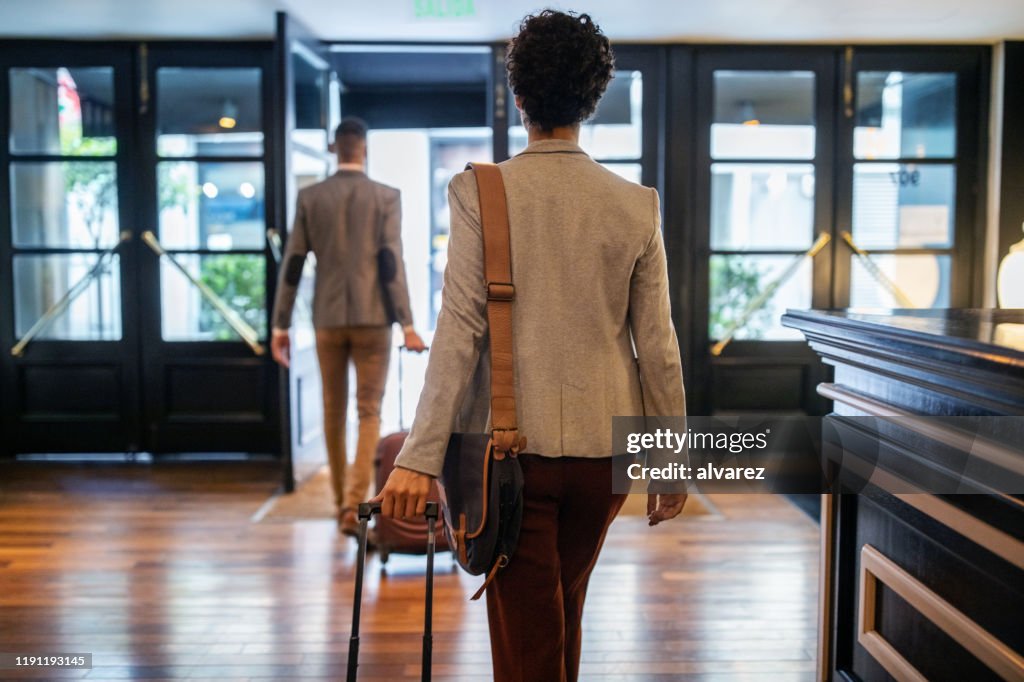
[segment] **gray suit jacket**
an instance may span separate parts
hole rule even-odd
[[[519,434],[527,438],[526,452],[549,456],[612,456],[612,417],[638,415],[683,416],[685,411],[680,352],[670,315],[669,290],[657,192],[625,180],[597,164],[575,144],[551,139],[529,145],[525,151],[500,165],[508,202],[513,278],[517,293],[512,312]],[[479,202],[474,174],[464,171],[450,183],[451,230],[442,306],[433,340],[425,382],[412,428],[396,464],[436,476],[440,471],[451,431],[487,432],[489,355]]]
[[[315,327],[380,326],[390,324],[382,284],[383,280],[396,318],[404,326],[412,323],[401,244],[401,211],[399,190],[371,180],[362,172],[343,170],[334,175],[299,192],[293,228],[288,238],[277,288],[273,319],[275,328],[288,328],[304,263],[309,251],[315,253],[317,266],[314,289],[313,322]],[[382,277],[378,267],[378,250],[387,248],[393,256],[394,269]]]

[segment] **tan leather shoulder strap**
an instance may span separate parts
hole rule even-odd
[[[506,197],[501,172],[497,165],[489,163],[473,163],[466,166],[475,173],[478,187],[483,239],[484,265],[484,284],[486,288],[491,358],[491,414],[492,438],[496,450],[515,453],[521,448],[516,411],[513,347],[512,312],[515,290],[512,280],[509,227]]]

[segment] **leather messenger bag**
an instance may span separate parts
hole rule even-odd
[[[518,434],[513,360],[512,313],[515,291],[512,281],[508,214],[501,172],[496,165],[479,163],[466,166],[474,172],[478,185],[483,239],[484,267],[491,362],[490,390],[491,434],[453,433],[448,443],[442,472],[438,481],[446,536],[459,565],[472,575],[488,574],[485,582],[471,599],[478,599],[494,577],[512,558],[518,541],[523,511],[523,474],[517,456],[526,441]]]

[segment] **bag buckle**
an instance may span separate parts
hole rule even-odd
[[[526,437],[519,437],[517,428],[509,429],[497,428],[492,430],[492,437],[491,442],[496,460],[500,461],[507,455],[514,457],[526,447]]]
[[[487,300],[492,301],[512,301],[515,297],[515,286],[510,282],[487,282]]]

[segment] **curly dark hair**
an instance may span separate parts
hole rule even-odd
[[[614,56],[607,38],[589,15],[561,12],[548,9],[523,18],[518,34],[511,40],[506,57],[509,84],[514,94],[519,97],[527,124],[537,126],[546,132],[558,127],[575,125],[593,114],[613,75]]]

